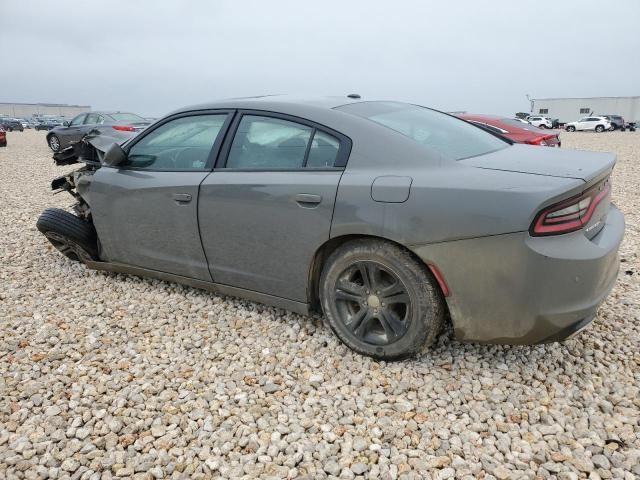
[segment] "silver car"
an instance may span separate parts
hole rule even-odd
[[[329,326],[346,345],[358,352],[385,360],[409,356],[434,341],[445,321],[451,321],[456,338],[466,341],[517,344],[531,344],[562,340],[588,325],[617,278],[617,251],[624,234],[624,215],[610,203],[614,154],[538,148],[509,142],[460,119],[423,107],[408,104],[337,97],[314,99],[272,96],[229,100],[175,111],[121,145],[95,141],[99,160],[54,181],[53,189],[70,191],[78,201],[72,212],[48,208],[38,220],[37,227],[63,254],[92,268],[155,277],[238,296],[303,313],[322,310]]]

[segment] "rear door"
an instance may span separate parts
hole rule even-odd
[[[303,302],[307,300],[307,286],[310,266],[315,252],[329,237],[337,188],[350,150],[350,140],[338,133],[304,120],[271,113],[245,111],[238,113],[224,146],[217,167],[201,184],[198,215],[203,245],[214,282]]]
[[[229,124],[229,112],[212,111],[177,115],[168,119],[137,138],[128,149],[128,161],[116,168],[103,166],[94,174],[90,189],[90,199],[94,222],[101,244],[103,257],[110,261],[207,281],[211,280],[198,229],[198,194],[200,182],[210,173],[224,133]]]

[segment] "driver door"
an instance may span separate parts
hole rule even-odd
[[[80,140],[84,134],[83,128],[85,119],[87,114],[83,113],[73,118],[70,123],[63,131],[64,139],[63,146],[76,142]]]
[[[94,175],[90,188],[91,209],[101,248],[101,258],[107,261],[140,267],[206,281],[212,281],[200,238],[198,226],[198,195],[200,184],[211,170],[222,137],[228,125],[229,112],[216,111],[202,114],[183,114],[169,119],[139,138],[126,150],[128,155],[126,163],[113,168],[102,166]]]

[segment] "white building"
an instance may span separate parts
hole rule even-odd
[[[81,105],[53,104],[49,103],[4,103],[0,102],[0,115],[28,119],[33,117],[48,116],[71,118],[83,112],[90,111],[92,107]]]
[[[628,97],[598,97],[576,98],[550,98],[532,99],[532,114],[543,114],[555,119],[556,118],[562,123],[574,121],[588,115],[620,115],[628,122],[640,122],[640,96],[632,96]]]

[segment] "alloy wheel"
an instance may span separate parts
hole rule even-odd
[[[411,311],[411,303],[409,294],[407,289],[398,276],[388,268],[379,263],[372,261],[359,261],[352,264],[339,275],[334,291],[334,299],[339,319],[358,340],[374,345],[388,345],[398,340],[406,333],[409,326]]]
[[[57,136],[53,135],[49,138],[49,145],[51,149],[55,152],[57,152],[59,150],[60,146],[59,140]]]

